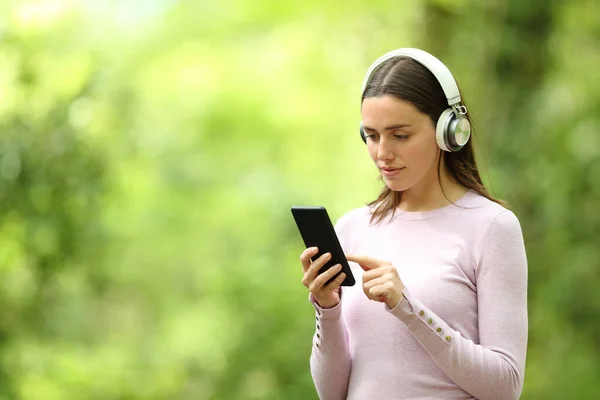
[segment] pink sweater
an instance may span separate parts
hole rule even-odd
[[[334,226],[346,254],[365,255],[389,261],[396,267],[405,286],[404,297],[394,309],[387,308],[385,304],[368,300],[362,290],[362,268],[350,262],[357,285],[342,288],[341,302],[332,309],[321,309],[311,294],[309,298],[316,310],[316,326],[310,362],[312,376],[320,399],[384,400],[404,399],[519,399],[523,384],[528,330],[527,321],[527,260],[519,221],[513,213],[470,190],[457,204],[465,208],[449,205],[440,209],[422,212],[397,212],[393,220],[386,219],[380,224],[370,227],[368,206],[356,209],[342,216]]]

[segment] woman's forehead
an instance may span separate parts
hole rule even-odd
[[[371,124],[376,125],[403,124],[410,124],[415,123],[423,116],[427,117],[410,103],[390,95],[365,98],[362,103],[361,112],[363,123],[368,126]]]

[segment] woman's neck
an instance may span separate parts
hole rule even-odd
[[[469,189],[450,177],[445,168],[442,168],[440,179],[437,178],[437,173],[425,178],[415,186],[402,192],[402,198],[398,207],[403,211],[414,212],[434,210],[455,202],[461,198]]]

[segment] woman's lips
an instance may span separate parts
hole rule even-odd
[[[380,168],[381,171],[383,175],[387,177],[391,177],[396,175],[400,173],[404,168],[405,167],[401,168]]]

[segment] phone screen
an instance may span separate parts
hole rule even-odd
[[[312,259],[313,261],[327,252],[331,253],[332,257],[318,273],[323,273],[336,264],[340,264],[342,268],[340,272],[344,272],[346,276],[341,286],[352,286],[356,283],[349,265],[334,229],[325,207],[307,207],[293,206],[291,210],[297,226],[306,247],[318,247],[319,251]]]

